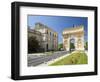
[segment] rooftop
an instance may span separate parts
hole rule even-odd
[[[63,34],[71,33],[80,32],[84,32],[84,26],[82,25],[78,25],[80,26],[69,27],[71,28],[66,28],[63,30]]]
[[[41,27],[37,29],[39,29],[44,28],[46,28],[56,33],[58,33],[46,25],[43,24],[39,22],[38,22],[34,24],[36,25],[40,25]],[[37,28],[36,26],[35,28],[36,30]]]
[[[28,32],[29,32],[41,35],[41,32],[37,31],[33,29],[28,28]]]

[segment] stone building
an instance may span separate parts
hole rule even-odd
[[[41,32],[43,36],[42,39],[43,37],[43,48],[46,50],[44,51],[53,50],[57,50],[58,48],[58,36],[57,32],[56,32],[52,29],[45,25],[40,23],[36,23],[35,26],[34,30],[35,29],[37,31]]]
[[[39,23],[36,23],[33,31],[31,28],[31,32],[29,29],[29,36],[35,36],[39,42],[42,48],[46,51],[53,50],[57,50],[58,48],[58,36],[57,32],[56,32],[47,26],[43,24]]]
[[[35,37],[38,41],[41,48],[42,48],[43,44],[43,38],[41,37],[43,37],[42,33],[33,29],[28,28],[28,37]]]
[[[78,26],[76,26],[64,29],[62,34],[63,36],[63,47],[66,51],[70,51],[71,47],[71,45],[69,44],[73,43],[74,49],[75,50],[84,50],[84,26],[82,25]]]

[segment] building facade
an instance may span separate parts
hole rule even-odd
[[[39,23],[36,23],[35,26],[34,30],[35,29],[37,31],[41,32],[43,36],[42,39],[43,37],[43,48],[46,50],[44,51],[53,50],[57,50],[58,48],[58,36],[57,32],[56,32],[47,26],[43,24]]]
[[[41,37],[43,37],[42,33],[33,29],[28,28],[28,37],[35,37],[36,39],[39,43],[40,47],[42,48],[43,43],[41,42],[43,42],[43,38]]]
[[[32,32],[28,32],[30,33],[29,36],[32,36],[30,35],[37,37],[37,39],[40,43],[41,46],[45,51],[56,50],[58,49],[58,36],[57,32],[56,32],[47,26],[43,24],[39,23],[36,23],[34,29],[34,31]]]
[[[70,51],[71,47],[71,43],[73,43],[74,49],[77,50],[84,50],[84,26],[82,25],[78,26],[77,26],[69,28],[64,29],[62,34],[63,36],[63,47],[66,51]]]

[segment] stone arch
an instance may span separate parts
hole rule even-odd
[[[70,41],[70,51],[74,51],[75,49],[75,38],[71,38]]]
[[[84,50],[84,27],[82,26],[78,26],[78,27],[66,29],[63,31],[63,46],[66,51],[70,51],[70,40],[73,39],[74,39],[75,43],[74,41],[75,50]]]

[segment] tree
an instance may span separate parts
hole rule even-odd
[[[74,42],[75,44],[75,39],[71,39],[70,42],[70,51],[71,51],[75,50],[75,46]]]
[[[31,53],[38,52],[38,51],[40,47],[38,40],[37,41],[36,37],[28,37],[28,53]]]
[[[70,43],[70,52],[75,50],[75,46],[74,43]]]
[[[61,50],[63,47],[63,43],[61,43],[58,45],[58,49]]]
[[[70,43],[70,48],[73,49],[75,48],[74,43]]]
[[[88,50],[88,42],[86,40],[85,44],[84,48],[86,49],[84,50]]]

